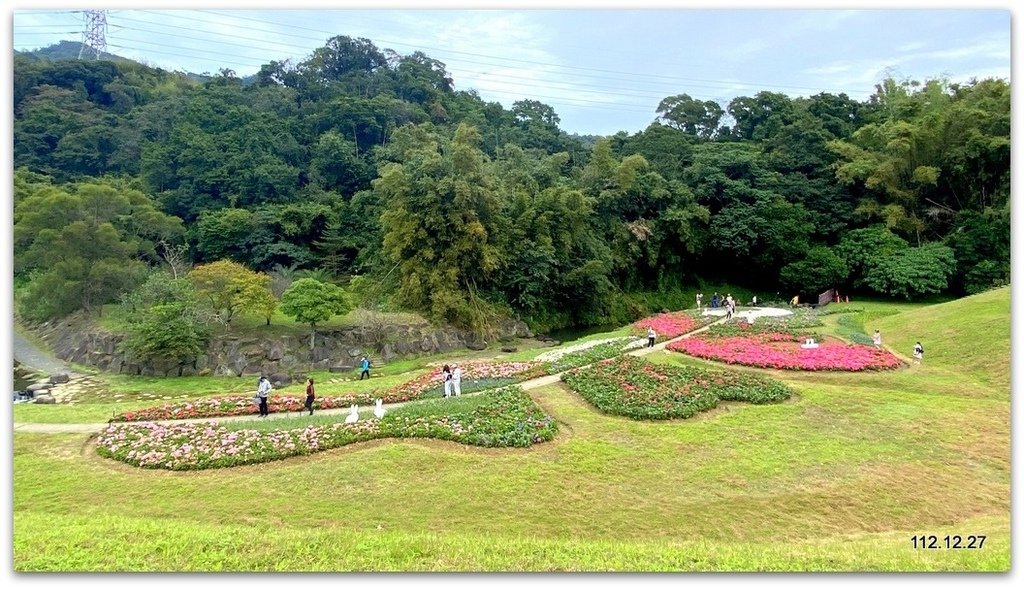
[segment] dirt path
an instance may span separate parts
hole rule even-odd
[[[31,433],[96,433],[108,427],[108,423],[49,424],[45,423],[16,423],[13,431]],[[642,356],[665,349],[668,344],[707,330],[713,325],[723,322],[724,318],[716,322],[675,338],[659,343],[652,347],[646,347],[626,352],[634,356]],[[251,421],[261,418],[253,415],[226,417],[158,421],[163,424],[212,422]],[[546,386],[560,382],[561,373],[528,380],[518,384],[524,391]],[[273,413],[264,419],[280,420],[287,419],[299,422],[307,415],[305,411]],[[349,407],[315,411],[315,415],[326,415],[346,414],[350,411]],[[362,419],[370,418],[374,407],[368,405],[361,407],[359,412]],[[391,410],[407,403],[384,404],[385,410]],[[485,390],[473,393],[468,393],[464,396],[475,396],[489,392]]]

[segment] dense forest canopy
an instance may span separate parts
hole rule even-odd
[[[911,298],[938,292],[969,293],[1009,282],[1010,86],[1001,79],[966,82],[882,80],[866,102],[827,93],[797,98],[766,91],[721,105],[680,94],[663,98],[648,129],[586,141],[563,131],[554,108],[535,100],[519,100],[510,109],[455,88],[444,64],[420,52],[401,55],[364,39],[337,36],[299,63],[271,62],[245,82],[228,69],[205,81],[127,61],[48,60],[21,53],[14,55],[14,201],[15,281],[20,314],[39,321],[124,299],[160,267],[181,278],[189,268],[228,260],[263,275],[277,298],[300,271],[348,287],[358,305],[418,311],[438,321],[478,327],[498,316],[518,315],[540,329],[625,320],[644,310],[641,293],[677,292],[705,281],[808,294],[830,287]]]

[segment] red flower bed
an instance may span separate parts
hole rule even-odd
[[[829,339],[819,342],[819,348],[805,349],[800,346],[805,336],[775,332],[766,332],[740,336],[715,337],[711,336],[696,336],[669,344],[668,349],[701,358],[735,364],[775,369],[819,371],[857,371],[895,369],[901,365],[901,361],[889,352],[869,346],[845,343]]]
[[[670,339],[695,330],[718,318],[712,316],[710,319],[696,318],[684,311],[657,314],[638,321],[632,324],[634,332],[644,337],[649,327],[653,327],[659,339]]]
[[[254,401],[253,395],[245,395],[199,399],[124,412],[113,417],[112,422],[148,421],[223,417],[258,414],[258,406]],[[351,394],[342,396],[318,397],[314,402],[314,409],[329,409],[349,406],[354,403],[363,404],[373,404],[375,397],[369,394]],[[301,397],[271,394],[268,400],[268,409],[271,413],[295,411],[304,409],[305,396]]]

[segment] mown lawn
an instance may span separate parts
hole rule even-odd
[[[881,328],[886,343],[898,351],[918,337],[908,326],[936,334],[963,315],[979,318],[928,347],[924,364],[895,371],[861,374],[758,371],[787,381],[798,394],[778,405],[727,404],[688,420],[641,422],[602,414],[560,384],[532,390],[531,395],[561,426],[555,441],[524,450],[479,449],[433,440],[378,441],[258,466],[185,473],[144,471],[97,457],[83,435],[14,434],[14,568],[18,571],[246,571],[449,570],[1004,571],[1009,569],[1010,441],[1009,387],[993,386],[1009,380],[1009,324],[994,320],[1008,304],[1008,288],[940,306],[900,306],[901,315],[867,314],[866,329]],[[987,535],[982,550],[914,550],[912,535]],[[670,351],[649,357],[657,362],[707,364]]]

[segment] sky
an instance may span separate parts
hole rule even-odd
[[[920,80],[939,77],[962,82],[974,77],[1010,77],[1011,12],[1004,9],[972,10],[943,8],[810,10],[806,9],[735,9],[686,8],[684,3],[662,3],[657,9],[602,8],[584,4],[558,10],[535,10],[526,5],[508,10],[424,9],[375,10],[334,8],[338,3],[300,10],[262,9],[252,4],[180,1],[170,7],[138,9],[137,2],[108,11],[107,51],[166,69],[213,73],[228,67],[241,76],[252,74],[271,60],[301,61],[333,35],[363,37],[403,55],[419,50],[445,63],[457,90],[476,89],[484,100],[501,102],[508,109],[515,100],[535,99],[554,107],[563,130],[571,133],[605,135],[621,131],[638,132],[655,120],[658,103],[665,97],[681,94],[726,105],[733,98],[768,90],[796,97],[831,91],[863,101],[873,93],[875,84],[887,76]],[[63,2],[55,9],[28,7],[13,10],[13,48],[28,51],[64,40],[81,41],[84,9],[97,7],[81,2]]]

